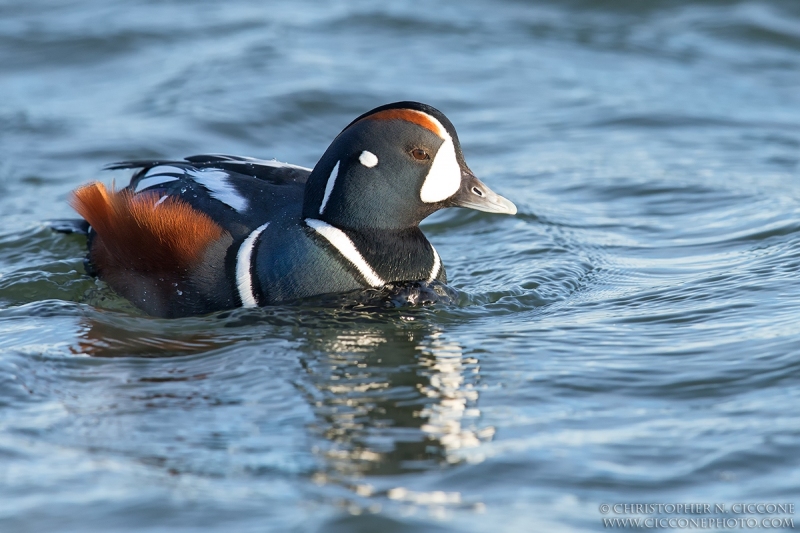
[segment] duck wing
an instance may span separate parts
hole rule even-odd
[[[301,216],[304,190],[311,169],[276,161],[237,156],[211,154],[191,156],[183,160],[139,160],[119,162],[109,165],[106,169],[138,169],[125,189],[135,194],[156,194],[162,198],[167,197],[183,201],[196,210],[207,215],[233,236],[234,240],[242,238],[267,221]]]

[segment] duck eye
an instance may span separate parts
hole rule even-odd
[[[410,151],[411,156],[415,159],[419,161],[429,160],[430,158],[429,154],[425,150],[421,148],[415,148]]]

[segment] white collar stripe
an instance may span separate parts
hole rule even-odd
[[[323,214],[324,211],[333,189],[336,180],[338,176],[339,165],[339,161],[337,161],[327,181],[322,201],[320,205],[319,214]]]
[[[342,230],[317,219],[305,219],[306,224],[327,240],[332,245],[354,266],[365,279],[370,286],[375,287],[381,287],[386,283],[372,268],[367,262],[358,250],[353,242]]]
[[[251,232],[241,245],[237,254],[236,273],[236,279],[237,289],[242,303],[242,307],[257,307],[257,303],[256,298],[253,292],[251,267],[253,259],[252,254],[256,241],[260,235],[268,227],[269,221]]]
[[[431,249],[433,253],[434,259],[433,265],[432,267],[430,276],[428,280],[430,282],[434,281],[437,277],[441,269],[441,262],[440,257],[432,244]]]

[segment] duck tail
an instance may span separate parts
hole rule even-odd
[[[192,310],[190,306],[203,304],[204,288],[197,278],[207,252],[219,254],[225,251],[232,241],[232,237],[209,217],[182,200],[149,192],[135,194],[126,189],[119,191],[107,190],[103,184],[95,182],[76,189],[70,199],[70,204],[90,225],[89,239],[88,272],[96,274],[118,293],[152,315],[168,317],[183,316]]]
[[[134,194],[128,190],[108,191],[102,183],[94,182],[74,190],[69,203],[89,224],[96,235],[92,240],[90,253],[91,259],[100,274],[119,269],[144,273],[171,273],[184,275],[199,262],[208,246],[222,237],[225,231],[208,216],[194,209],[187,202],[170,197],[162,197],[156,193],[146,193]]]

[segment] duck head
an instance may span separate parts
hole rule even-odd
[[[515,214],[517,210],[512,202],[494,192],[477,178],[466,164],[455,129],[446,116],[433,107],[418,102],[398,102],[378,107],[356,118],[334,140],[311,173],[306,185],[303,208],[303,218],[319,219],[341,228],[398,230],[416,226],[427,216],[444,207],[463,207],[492,213]]]

